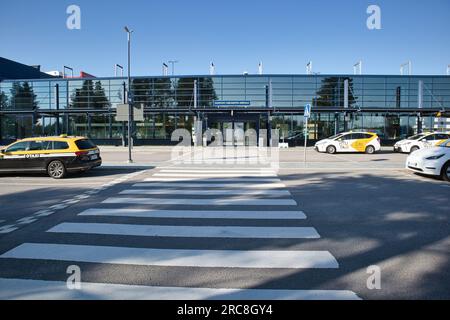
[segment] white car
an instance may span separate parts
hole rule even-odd
[[[445,180],[450,182],[450,138],[435,147],[427,148],[415,151],[409,155],[406,161],[406,168],[412,171],[423,174],[428,175],[437,176],[441,176]]]
[[[315,145],[315,150],[319,152],[326,152],[330,154],[333,154],[337,152],[364,152],[370,154],[372,154],[381,149],[380,140],[376,133],[366,132],[346,132],[318,141]]]
[[[429,148],[433,147],[442,142],[450,138],[450,134],[446,133],[438,132],[434,132],[430,133],[424,133],[415,135],[403,140],[397,142],[394,146],[394,152],[410,153],[420,149]]]

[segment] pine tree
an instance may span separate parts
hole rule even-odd
[[[318,106],[344,107],[344,80],[349,80],[349,89],[348,100],[350,108],[356,103],[356,99],[353,94],[353,79],[351,78],[328,77],[324,79],[323,78],[321,88],[317,92],[318,97],[317,100],[317,106]]]
[[[19,110],[36,110],[38,105],[36,98],[37,97],[34,93],[33,89],[28,82],[24,82],[21,86],[20,82],[14,82],[11,91],[11,105],[14,109]]]

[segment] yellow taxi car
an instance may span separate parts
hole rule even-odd
[[[58,137],[39,137],[22,139],[11,144],[0,151],[0,172],[47,172],[49,176],[55,179],[60,179],[65,177],[68,172],[85,171],[101,165],[102,161],[98,147],[88,139],[83,137],[72,137],[63,135]]]
[[[368,154],[372,154],[382,149],[381,148],[380,140],[377,134],[372,132],[360,131],[355,132],[351,131],[352,132],[344,132],[322,140],[318,141],[315,145],[315,150],[319,152],[325,152],[331,154],[338,152],[364,152]]]

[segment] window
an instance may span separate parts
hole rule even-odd
[[[29,142],[19,142],[15,144],[14,144],[7,149],[5,153],[14,152],[26,151],[27,147],[28,149]]]
[[[450,138],[450,135],[444,134],[437,134],[435,135],[436,137],[435,141],[436,140],[446,140]]]
[[[58,141],[53,141],[53,148],[51,149],[56,150],[64,150],[69,148],[68,144],[66,143],[68,142]]]
[[[27,151],[36,151],[45,150],[48,148],[49,142],[47,141],[30,141],[29,147],[28,147]]]
[[[362,140],[363,139],[369,139],[373,137],[373,135],[367,134],[363,134]]]
[[[352,140],[353,138],[353,134],[348,134],[343,136],[338,140]]]
[[[432,134],[433,135],[426,136],[423,140],[427,141],[431,141],[436,140],[436,135]]]
[[[353,133],[352,135],[352,139],[363,139],[367,138],[365,136],[365,134],[361,133]]]
[[[84,139],[82,140],[77,140],[75,143],[80,150],[91,149],[96,148],[96,145],[89,140],[88,139]]]

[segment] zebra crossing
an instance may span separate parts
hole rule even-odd
[[[284,240],[301,241],[313,241],[321,237],[313,226],[299,226],[293,222],[308,221],[304,212],[297,209],[299,205],[274,170],[269,168],[197,167],[161,167],[149,177],[123,186],[121,190],[98,203],[77,213],[75,221],[62,222],[48,229],[46,241],[23,243],[0,255],[0,261],[18,261],[23,265],[41,262],[48,264],[86,265],[94,267],[111,266],[118,268],[133,267],[175,269],[182,275],[183,270],[190,268],[205,268],[219,275],[229,269],[238,274],[243,270],[253,270],[255,275],[261,270],[337,270],[340,264],[328,250],[297,250],[285,248],[266,248],[262,246],[251,249],[235,245],[230,248],[214,248],[213,240],[225,244],[229,241],[251,241],[256,244],[260,241]],[[0,279],[0,299],[232,299],[258,300],[263,299],[360,299],[355,293],[348,290],[282,289],[217,286],[207,284],[203,286],[175,286],[170,281],[166,283],[145,284],[125,283],[111,279],[106,282],[84,281],[80,290],[70,290],[65,287],[65,279],[42,279],[35,276],[31,278],[20,277]],[[100,235],[112,240],[108,245],[95,243]],[[206,242],[202,248],[197,248],[189,242],[195,239]],[[146,239],[129,246],[130,239]],[[164,245],[151,245],[162,239],[167,239]],[[49,241],[58,236],[59,241]]]

